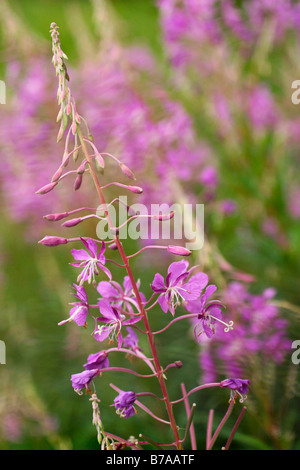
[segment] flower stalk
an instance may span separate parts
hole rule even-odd
[[[56,236],[46,236],[38,243],[51,247],[80,241],[85,249],[71,249],[74,261],[71,265],[81,270],[74,285],[76,302],[71,303],[72,307],[68,318],[60,322],[59,326],[74,321],[79,327],[86,327],[90,318],[94,324],[93,339],[101,343],[106,340],[117,345],[89,356],[82,372],[71,375],[72,388],[80,395],[91,392],[91,385],[95,388],[94,380],[105,372],[123,372],[142,378],[157,378],[161,391],[161,398],[150,392],[122,391],[112,384],[112,388],[119,393],[112,404],[120,418],[130,419],[137,413],[136,405],[158,422],[166,424],[172,430],[174,441],[170,444],[159,444],[144,436],[146,441],[160,448],[164,446],[174,446],[181,451],[189,433],[193,450],[197,448],[196,436],[193,421],[196,404],[190,407],[188,399],[190,395],[203,389],[215,387],[230,388],[231,396],[229,409],[213,437],[209,439],[208,448],[212,446],[235,402],[232,396],[240,396],[243,400],[248,390],[249,381],[242,379],[226,379],[221,382],[199,385],[188,392],[181,383],[182,398],[171,400],[166,385],[166,373],[169,368],[182,368],[182,363],[179,359],[162,368],[155,342],[155,335],[162,333],[176,322],[186,319],[197,322],[194,331],[196,340],[203,332],[209,338],[214,334],[217,322],[223,324],[229,332],[233,324],[222,320],[222,303],[217,300],[208,300],[218,287],[208,284],[208,275],[197,271],[197,266],[189,267],[189,262],[184,259],[170,264],[166,278],[157,272],[151,285],[153,293],[148,300],[140,290],[140,281],[136,280],[129,261],[146,249],[160,249],[184,258],[192,254],[186,247],[170,245],[165,246],[155,245],[142,248],[132,255],[127,255],[119,236],[119,229],[134,219],[145,216],[134,213],[127,207],[128,220],[115,228],[108,209],[119,197],[107,203],[104,194],[105,189],[112,186],[122,188],[139,195],[143,188],[116,182],[100,183],[99,172],[102,176],[105,165],[104,156],[112,158],[119,166],[123,174],[131,180],[136,180],[133,172],[117,158],[109,154],[99,152],[84,118],[78,114],[75,101],[68,86],[69,76],[64,62],[67,58],[61,48],[57,24],[51,23],[53,62],[59,82],[57,97],[60,108],[58,116],[60,124],[57,141],[62,140],[66,131],[65,151],[61,163],[50,183],[36,192],[41,195],[53,190],[67,176],[75,175],[74,190],[79,190],[87,172],[91,176],[104,216],[98,216],[93,208],[83,207],[59,213],[49,214],[43,217],[50,222],[56,222],[67,218],[71,215],[86,210],[93,213],[64,221],[61,226],[71,229],[87,219],[94,218],[107,221],[112,239],[107,241],[84,237],[67,238]],[[93,420],[102,449],[117,450],[126,447],[139,448],[143,441],[122,439],[104,431],[100,416],[98,396],[94,392],[91,399],[93,410]],[[150,375],[141,374],[132,369],[109,365],[109,355],[117,351],[126,354],[127,358],[139,358],[152,370]],[[158,306],[165,314],[171,313],[171,319],[165,327],[158,331],[152,331],[148,316],[148,311],[153,309]],[[157,416],[137,398],[148,395],[164,403],[168,419]],[[174,415],[173,406],[183,402],[185,406],[187,419],[184,436],[180,438],[178,426]],[[107,266],[107,261],[126,270],[123,286],[116,282]],[[143,353],[138,344],[136,330],[146,336],[151,353],[151,359]],[[89,304],[85,283],[92,285],[101,296],[97,304]],[[106,246],[118,251],[123,265],[105,257]],[[82,160],[77,169],[63,173],[63,169],[69,164],[72,154],[75,164],[81,155]],[[173,218],[174,212],[167,214],[146,216],[162,222]],[[188,313],[175,318],[176,309],[183,306]],[[105,274],[105,280],[98,283],[96,278],[101,274]],[[74,142],[74,149],[70,150],[72,138]],[[82,123],[88,134],[83,134]],[[96,316],[95,310],[100,310],[100,316]],[[128,335],[122,336],[126,327]],[[143,323],[143,329],[139,327],[139,322]]]

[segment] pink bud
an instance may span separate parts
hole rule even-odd
[[[63,112],[62,108],[60,108],[59,113],[58,113],[56,121],[58,122],[62,119],[63,113]]]
[[[76,191],[81,187],[82,181],[83,177],[82,179],[82,174],[78,174],[78,175],[75,181],[74,186],[74,190]]]
[[[59,96],[59,100],[58,103],[61,104],[61,103],[64,99],[66,94],[65,91],[65,89],[64,89],[60,92]]]
[[[136,194],[141,194],[143,191],[144,190],[140,187],[136,186],[127,186],[126,185],[127,189]]]
[[[75,115],[75,120],[79,125],[81,121],[79,114],[78,114],[76,110]]]
[[[43,195],[51,191],[57,184],[57,182],[53,182],[51,183],[50,183],[44,186],[37,191],[36,190],[36,194],[40,194]]]
[[[57,171],[54,174],[52,178],[51,182],[57,182],[61,176],[62,175],[62,171],[63,171],[62,167],[59,167]]]
[[[58,221],[68,216],[70,214],[67,212],[63,212],[65,213],[50,214],[46,215],[43,217],[45,220],[52,221]]]
[[[99,166],[99,167],[103,169],[105,167],[105,163],[103,158],[100,153],[97,153],[96,156],[97,163]]]
[[[136,180],[134,173],[123,163],[121,161],[120,166],[120,167],[122,171],[128,178],[132,180]]]
[[[165,214],[153,215],[153,219],[162,221],[167,220],[169,220],[173,218],[175,213],[173,212],[175,211],[171,211],[169,214]]]
[[[73,219],[72,219],[63,223],[62,226],[65,227],[72,227],[78,225],[82,220],[82,218],[75,218]]]
[[[191,251],[183,247],[177,246],[173,246],[171,245],[167,247],[167,249],[170,253],[181,256],[189,256],[191,253]]]
[[[64,134],[64,130],[62,126],[61,126],[58,133],[57,138],[57,143],[60,142]]]
[[[77,173],[79,174],[83,174],[85,171],[85,167],[87,162],[85,160],[77,169]]]
[[[182,368],[182,364],[183,365],[181,361],[177,360],[179,361],[175,361],[175,364],[176,368]]]
[[[77,126],[75,121],[73,121],[72,124],[71,128],[73,136],[74,135],[75,135],[77,131]]]
[[[108,246],[109,248],[109,249],[113,250],[117,250],[118,248],[117,244],[116,243],[112,243]]]
[[[65,238],[54,236],[45,236],[43,239],[38,242],[39,243],[45,246],[51,247],[60,245],[68,243],[68,240]]]

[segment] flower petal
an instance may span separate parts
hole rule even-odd
[[[108,268],[107,268],[101,264],[99,263],[97,263],[97,265],[107,276],[110,280],[112,279],[112,275]]]
[[[97,341],[101,342],[105,340],[109,335],[112,329],[112,327],[108,326],[104,326],[101,330],[99,329],[94,331],[94,336]]]
[[[169,304],[168,304],[166,299],[164,295],[163,295],[159,297],[158,301],[161,307],[165,314],[166,312],[167,314],[167,312],[169,308]]]
[[[82,261],[86,261],[90,260],[91,257],[87,251],[82,249],[73,249],[71,250],[72,256],[73,256],[75,260]]]
[[[98,283],[97,290],[102,297],[107,298],[116,298],[118,299],[120,295],[119,291],[114,287],[113,286],[110,282],[106,281],[102,281]]]
[[[101,314],[107,319],[116,321],[115,320],[117,319],[115,311],[110,305],[108,301],[106,300],[100,300],[98,303]]]
[[[170,265],[168,269],[168,281],[167,285],[169,286],[173,286],[175,284],[178,277],[186,272],[189,265],[188,261],[184,260],[180,260],[182,261],[175,262]]]
[[[97,258],[98,246],[96,242],[94,240],[90,239],[86,239],[81,238],[82,243],[83,243],[93,258]],[[101,251],[101,255],[103,252],[103,251]],[[103,246],[103,244],[101,249],[102,250]]]
[[[154,279],[151,285],[152,290],[153,290],[156,292],[161,293],[166,291],[166,287],[164,281],[164,279],[162,275],[158,273],[156,273],[154,277]]]

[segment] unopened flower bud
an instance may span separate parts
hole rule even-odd
[[[68,243],[68,240],[65,238],[54,236],[45,236],[43,239],[38,242],[39,243],[45,246],[54,247],[52,246],[57,246],[59,245]]]
[[[76,163],[77,160],[79,155],[79,151],[77,150],[76,149],[73,153],[73,161]]]
[[[66,115],[67,114],[63,114],[61,125],[58,134],[57,139],[57,143],[61,140],[63,136],[66,129],[68,123],[68,119]]]
[[[75,114],[75,119],[76,123],[80,124],[81,120],[79,115],[76,111]]]
[[[43,218],[46,220],[53,222],[59,221],[64,218],[68,216],[70,214],[67,212],[63,212],[65,213],[49,214],[44,216]]]
[[[61,107],[58,113],[56,121],[58,122],[62,119],[63,115],[63,111],[62,107]]]
[[[167,247],[167,249],[170,253],[181,256],[189,256],[191,253],[191,251],[183,247],[179,246],[173,246],[171,245]]]
[[[67,116],[70,116],[72,109],[71,105],[69,102],[66,107],[66,112]]]
[[[118,248],[117,244],[116,243],[112,243],[107,247],[112,250],[117,250]]]
[[[105,163],[103,158],[101,154],[99,153],[97,153],[96,156],[96,162],[98,167],[103,169],[105,167]]]
[[[153,219],[162,221],[167,220],[169,220],[173,218],[175,213],[173,212],[175,211],[171,211],[169,214],[165,214],[153,215]]]
[[[59,93],[58,100],[58,104],[60,105],[64,99],[66,94],[65,89],[64,89]]]
[[[36,190],[36,194],[38,194],[43,195],[51,191],[57,184],[57,182],[53,182],[51,183],[50,183],[44,186],[37,191]]]
[[[74,186],[74,190],[77,191],[81,186],[83,178],[82,179],[82,174],[78,174],[78,175],[75,181]]]
[[[77,169],[77,173],[79,174],[83,174],[85,171],[86,161],[84,161]]]
[[[136,194],[140,194],[144,191],[143,190],[141,187],[135,186],[127,186],[127,189]]]
[[[74,135],[75,135],[77,131],[77,126],[75,121],[73,121],[72,124],[71,128],[73,136]]]
[[[136,178],[134,174],[125,164],[121,162],[120,165],[120,167],[124,175],[126,175],[129,179],[134,180],[136,180]]]
[[[61,176],[63,171],[63,168],[61,167],[59,167],[57,171],[54,174],[52,178],[51,182],[57,182]]]
[[[81,221],[82,223],[82,218],[76,218],[69,220],[63,223],[62,226],[65,227],[72,227],[78,225]]]
[[[182,368],[182,364],[183,365],[181,361],[175,361],[175,364],[176,368]]]

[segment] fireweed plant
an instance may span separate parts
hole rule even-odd
[[[118,228],[113,225],[108,209],[111,203],[107,203],[104,195],[106,186],[101,181],[105,166],[104,158],[111,155],[101,153],[95,145],[86,121],[77,111],[76,104],[68,84],[69,78],[65,62],[67,58],[61,48],[57,24],[52,23],[50,31],[52,40],[53,62],[59,82],[57,96],[60,109],[56,120],[61,123],[57,139],[58,143],[66,135],[62,160],[49,183],[38,190],[36,194],[43,195],[49,193],[67,177],[75,176],[74,189],[78,191],[87,172],[91,177],[112,235],[111,239],[105,241],[82,236],[71,238],[56,236],[45,236],[39,243],[49,247],[77,243],[79,248],[71,250],[74,267],[78,268],[79,274],[73,285],[75,299],[67,319],[62,319],[59,325],[73,322],[84,328],[89,320],[94,323],[93,340],[101,343],[108,339],[109,347],[89,356],[82,371],[71,376],[72,387],[78,394],[89,393],[93,412],[93,423],[96,427],[98,441],[103,450],[116,450],[128,448],[144,450],[145,445],[160,449],[169,448],[183,449],[189,434],[192,450],[196,449],[196,438],[193,420],[196,403],[190,406],[188,397],[202,389],[217,387],[230,389],[229,407],[213,434],[213,411],[209,414],[206,437],[206,448],[210,450],[231,413],[237,399],[243,403],[248,392],[250,381],[246,379],[228,378],[219,382],[200,385],[188,391],[182,382],[181,387],[182,396],[172,401],[166,386],[167,369],[183,367],[180,360],[162,367],[155,342],[155,336],[163,333],[175,322],[192,319],[194,323],[194,335],[197,342],[202,334],[211,339],[218,324],[227,332],[233,328],[233,322],[225,323],[222,318],[222,302],[210,298],[216,290],[216,286],[210,284],[206,273],[197,272],[197,266],[191,268],[186,258],[192,253],[184,247],[169,245],[149,245],[128,256],[118,236]],[[114,384],[109,385],[117,393],[111,405],[120,418],[133,419],[139,407],[159,423],[163,423],[171,429],[173,438],[170,443],[159,443],[143,434],[136,438],[124,438],[104,430],[99,407],[100,400],[96,392],[96,378],[110,371],[117,371],[145,378],[157,378],[161,391],[160,397],[148,391],[121,390]],[[153,292],[148,300],[140,290],[140,282],[136,280],[129,263],[132,258],[151,248],[165,250],[170,253],[184,258],[170,264],[165,277],[158,273],[155,274],[151,286]],[[66,220],[61,225],[71,228],[91,217],[100,218],[91,208],[81,207],[71,211],[45,215],[45,219],[52,222]],[[143,361],[150,370],[148,375],[142,375],[129,368],[110,366],[110,356],[117,351]],[[159,331],[152,331],[148,313],[155,307],[170,317],[169,323]],[[139,400],[144,396],[150,396],[161,403],[168,415],[164,418],[157,416]],[[185,428],[179,428],[173,406],[184,403],[187,416]],[[123,285],[116,282],[107,266],[108,261],[125,270]],[[139,346],[139,334],[147,336],[151,357],[146,356]],[[99,300],[97,304],[90,304],[86,289],[86,284],[96,289]],[[133,185],[125,185],[116,181],[108,184],[122,187],[135,194],[143,193],[141,187]],[[228,449],[246,408],[244,406],[223,449]],[[135,180],[133,171],[113,156],[123,174],[131,180]],[[122,264],[106,257],[106,248],[119,252]],[[72,158],[77,166],[76,170],[64,171]],[[181,305],[186,308],[186,315],[176,316],[176,309]],[[158,218],[165,220],[174,217],[170,214]],[[82,211],[90,211],[89,216],[81,216]]]

